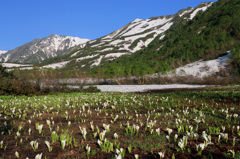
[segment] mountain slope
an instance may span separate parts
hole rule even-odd
[[[7,51],[0,50],[0,62],[3,61],[5,61],[5,59],[8,59],[9,55],[6,55]]]
[[[83,44],[90,40],[86,39],[81,39],[77,37],[73,37],[58,35],[53,34],[48,37],[40,39],[36,39],[28,43],[7,52],[7,53],[0,55],[0,62],[4,62],[25,63],[38,63],[44,60],[58,56],[58,55],[72,47],[77,46],[75,45]]]
[[[87,71],[88,70],[102,64],[111,62],[116,59],[124,55],[131,55],[137,51],[145,48],[157,37],[161,39],[165,37],[165,32],[174,24],[178,24],[192,19],[196,15],[201,12],[205,11],[208,7],[212,5],[212,2],[208,3],[201,3],[198,7],[194,8],[189,8],[181,10],[175,15],[155,17],[150,18],[145,20],[141,19],[137,19],[124,26],[118,30],[115,31],[110,34],[98,39],[88,42],[85,47],[80,47],[78,46],[70,49],[65,52],[59,57],[45,61],[42,65],[45,65],[59,62],[68,61],[68,64],[66,65],[66,69],[79,69]]]
[[[198,15],[190,21],[172,25],[170,29],[165,32],[165,37],[161,39],[161,35],[157,36],[147,47],[129,56],[122,57],[109,64],[105,64],[91,70],[92,72],[109,76],[118,76],[139,75],[163,72],[169,71],[169,70],[180,67],[187,64],[201,59],[206,60],[210,60],[216,58],[225,54],[228,50],[232,50],[240,45],[240,0],[220,0],[215,3],[206,11]]]

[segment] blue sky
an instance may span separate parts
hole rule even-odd
[[[87,38],[92,40],[108,34],[122,27],[137,18],[146,19],[150,17],[175,14],[178,10],[190,7],[195,7],[202,2],[208,2],[211,0],[83,0],[9,0],[0,0],[0,50],[10,50],[22,45],[33,40],[33,39],[46,37],[52,34],[65,35],[83,38]]]

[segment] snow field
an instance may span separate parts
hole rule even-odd
[[[61,62],[47,65],[46,65],[41,68],[53,68],[51,69],[61,68],[65,66],[66,64],[67,66],[67,63],[71,62],[69,61],[64,61],[66,62]]]
[[[31,65],[21,64],[9,63],[2,63],[2,66],[8,68],[21,67],[22,67],[33,66]]]
[[[101,90],[101,92],[144,92],[148,90],[153,90],[166,89],[183,88],[192,88],[207,87],[204,85],[196,85],[178,84],[172,84],[170,85],[95,85],[97,88]],[[88,87],[87,85],[85,88]]]
[[[229,57],[230,59],[231,53],[229,53],[226,55],[213,60],[205,61],[199,60],[199,61],[188,64],[182,67],[177,68],[176,71],[176,75],[190,75],[198,77],[204,77],[209,76],[220,71],[220,69],[225,67],[227,64]]]

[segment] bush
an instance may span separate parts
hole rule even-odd
[[[0,65],[0,82],[1,80],[0,87],[0,95],[7,95],[11,94],[18,95],[25,95],[34,94],[36,91],[35,85],[29,82],[20,80],[15,76],[14,77],[13,73],[9,72],[6,71],[6,68],[2,67],[2,65]]]
[[[100,92],[101,90],[96,87],[92,86],[91,86],[87,88],[82,90],[81,92],[92,93]]]

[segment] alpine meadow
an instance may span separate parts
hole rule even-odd
[[[240,0],[217,0],[213,2],[203,2],[194,7],[183,8],[173,15],[161,15],[144,19],[138,18],[107,34],[95,39],[82,38],[52,33],[45,37],[36,39],[8,51],[0,51],[0,158],[5,159],[17,158],[32,159],[124,159],[201,159],[227,158],[240,159]],[[50,7],[52,2],[48,4],[38,3],[40,9],[42,4],[56,13],[51,21],[58,22],[57,9],[67,15],[60,18],[74,19],[74,23],[78,24],[74,14],[74,4],[80,4],[74,0],[71,4],[67,3],[66,8],[72,5],[71,12],[73,17],[69,17],[68,10],[64,10],[60,7],[63,1],[53,5],[57,8]],[[52,16],[47,10],[41,14],[46,19]],[[66,27],[71,25],[70,21],[66,21],[66,25],[60,25],[54,29]],[[112,8],[107,4],[109,11],[105,18],[109,17]],[[35,32],[43,32],[43,30],[36,29]],[[11,18],[11,14],[6,14],[7,18]],[[122,19],[127,18],[122,12]],[[119,1],[119,6],[125,3]],[[104,23],[95,19],[97,23]],[[52,25],[45,25],[47,29]],[[90,15],[86,14],[91,21]],[[91,3],[92,8],[96,7]],[[99,14],[95,10],[94,14]]]

